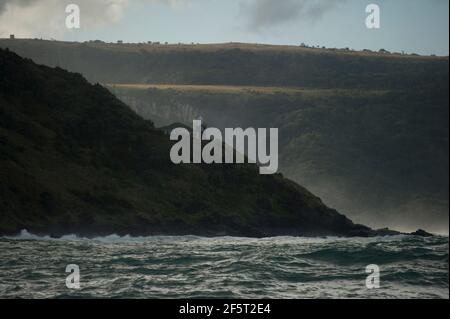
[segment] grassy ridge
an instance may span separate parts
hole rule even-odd
[[[393,59],[430,60],[446,60],[446,57],[434,56],[423,56],[415,54],[388,53],[371,51],[367,50],[363,51],[358,51],[346,49],[307,47],[291,45],[278,45],[234,42],[226,43],[213,43],[205,44],[193,43],[189,44],[183,43],[178,44],[168,43],[169,44],[155,42],[151,43],[108,43],[100,41],[81,42],[72,42],[28,39],[16,39],[11,41],[10,39],[0,39],[0,44],[5,46],[16,47],[30,45],[36,45],[36,41],[39,45],[62,49],[68,47],[75,49],[79,48],[80,46],[113,51],[118,52],[137,53],[143,50],[150,52],[168,52],[176,50],[184,51],[207,52],[215,52],[221,50],[231,50],[236,49],[257,52],[268,52],[266,51],[276,52],[305,53],[342,55],[358,57],[376,57],[384,59]]]
[[[170,90],[182,92],[199,92],[225,94],[243,94],[247,93],[260,94],[288,94],[292,95],[301,94],[307,96],[319,96],[342,95],[380,95],[388,92],[385,90],[380,90],[336,89],[318,89],[289,87],[275,87],[253,86],[242,86],[220,85],[192,85],[170,84],[122,84],[103,84],[107,87],[113,90],[147,90],[151,89],[164,90]]]

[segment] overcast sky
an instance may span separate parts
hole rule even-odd
[[[198,43],[239,42],[282,44],[298,44],[304,43],[329,47],[348,47],[356,49],[384,49],[428,54],[449,55],[449,0],[258,0],[66,0],[0,0],[0,37],[6,37],[13,33],[18,37],[37,37],[74,41],[95,40],[136,42],[149,41]],[[70,3],[78,4],[81,9],[81,30],[67,30],[65,26],[65,6]],[[368,30],[365,25],[366,14],[365,9],[369,3],[377,3],[381,8],[381,30]]]

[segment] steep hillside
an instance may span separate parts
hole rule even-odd
[[[287,235],[368,235],[375,234],[367,227],[355,225],[346,217],[327,207],[317,198],[300,186],[280,176],[259,176],[256,166],[244,165],[197,166],[193,165],[174,166],[168,158],[170,145],[167,134],[154,128],[152,123],[142,119],[100,85],[90,84],[78,74],[36,65],[8,51],[0,50],[0,234],[12,234],[24,229],[40,234],[59,235],[73,233],[90,236],[115,233],[139,235],[162,234],[231,235],[250,236]]]

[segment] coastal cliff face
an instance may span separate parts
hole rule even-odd
[[[183,123],[187,124],[200,117],[202,112],[195,106],[175,100],[168,101],[164,103],[159,103],[150,99],[141,98],[135,96],[126,90],[115,89],[110,86],[109,88],[115,96],[127,105],[139,115],[145,119],[149,119],[153,121],[157,127],[162,127],[170,125],[174,123]]]
[[[343,215],[327,207],[316,197],[299,185],[278,175],[260,176],[255,165],[173,165],[168,157],[171,143],[165,133],[155,128],[152,122],[142,119],[103,87],[89,84],[81,75],[37,65],[8,51],[0,49],[0,235],[13,234],[25,229],[33,233],[57,236],[72,233],[85,236],[113,234],[152,235],[158,234],[171,235],[189,234],[210,236],[219,235],[254,236],[294,235],[313,236],[331,235],[344,236],[368,236],[375,233],[365,226],[356,225]]]

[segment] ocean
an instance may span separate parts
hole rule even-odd
[[[369,238],[307,238],[283,237],[260,239],[226,237],[216,238],[207,238],[191,236],[169,237],[144,237],[140,238],[112,236],[90,239],[68,236],[58,239],[35,236],[24,231],[18,237],[0,237],[0,298],[251,298],[286,298],[290,299],[333,298],[449,298],[449,238],[442,236],[427,238],[404,236]],[[65,279],[72,274],[66,272],[67,265],[76,265],[79,269],[79,289],[68,289]],[[379,269],[379,288],[369,289],[365,281],[370,274],[365,272],[368,265],[376,265]]]

